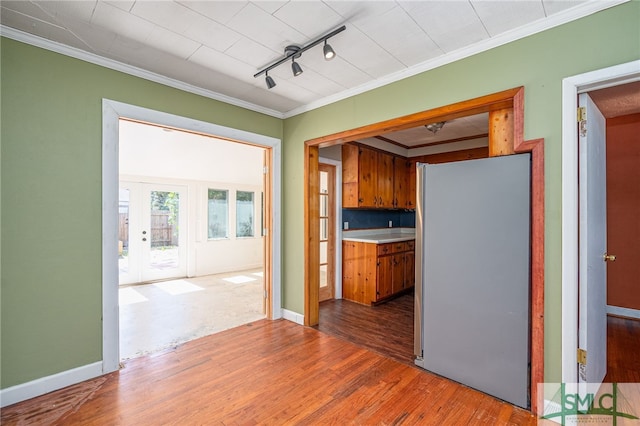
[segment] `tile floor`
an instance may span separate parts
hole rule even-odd
[[[123,286],[119,289],[120,311],[120,356],[122,360],[136,357],[151,353],[201,337],[264,318],[263,305],[263,280],[262,269],[244,271],[146,284]]]

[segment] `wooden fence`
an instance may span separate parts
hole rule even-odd
[[[170,212],[162,210],[152,210],[150,217],[150,238],[152,248],[177,245],[177,232],[174,232],[174,225],[169,223]],[[128,213],[119,213],[119,240],[123,242],[123,248],[128,250],[129,232],[129,218]]]

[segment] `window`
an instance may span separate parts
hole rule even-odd
[[[208,189],[208,239],[223,238],[228,238],[228,212],[229,208],[228,203],[228,191],[224,190]]]
[[[254,237],[254,192],[237,191],[236,200],[236,237]]]

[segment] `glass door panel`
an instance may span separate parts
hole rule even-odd
[[[141,184],[130,182],[120,182],[119,191],[119,213],[118,246],[119,285],[136,283],[140,281],[140,243],[138,239],[133,237],[139,228],[140,216],[141,188]]]
[[[183,211],[186,201],[186,187],[150,184],[143,184],[143,195],[145,207],[140,234],[140,238],[142,242],[142,262],[141,278],[142,282],[186,276],[185,238],[186,224],[186,216]]]
[[[186,187],[132,182],[121,182],[119,213],[120,217],[119,234],[119,285],[182,277],[186,276]]]

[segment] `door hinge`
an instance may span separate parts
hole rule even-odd
[[[577,122],[579,122],[586,121],[587,117],[586,116],[586,108],[584,107],[578,107],[577,112]]]
[[[266,290],[264,292],[264,298],[267,299],[268,298],[268,294]]]
[[[577,121],[579,124],[579,131],[581,136],[584,137],[587,135],[587,117],[586,108],[584,107],[579,107],[577,110]]]
[[[577,350],[577,360],[578,364],[585,365],[587,364],[587,351],[583,349],[579,348]]]
[[[266,166],[264,166],[263,169],[263,174],[268,174],[269,172],[269,168]]]

